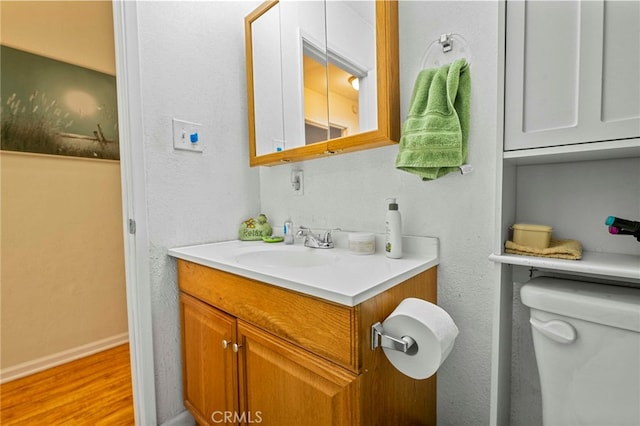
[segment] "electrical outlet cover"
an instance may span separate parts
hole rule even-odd
[[[304,174],[302,170],[291,170],[291,183],[294,195],[304,195]]]

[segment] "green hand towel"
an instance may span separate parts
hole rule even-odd
[[[396,168],[418,175],[424,180],[432,180],[457,170],[467,161],[467,146],[470,110],[470,83],[469,66],[465,59],[459,59],[450,64],[438,68],[422,70],[417,77],[410,104],[409,114],[403,126],[398,155],[396,161]]]

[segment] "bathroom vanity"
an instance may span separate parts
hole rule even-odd
[[[433,239],[431,254],[413,255],[409,253],[402,259],[387,259],[379,249],[376,255],[362,256],[352,255],[345,249],[318,250],[280,245],[276,248],[260,242],[227,242],[169,250],[169,254],[177,258],[181,324],[184,398],[186,406],[199,424],[217,424],[227,416],[228,424],[260,423],[267,425],[436,425],[436,377],[418,381],[402,374],[391,365],[380,348],[371,350],[371,325],[387,317],[404,298],[415,297],[436,303],[437,239]]]

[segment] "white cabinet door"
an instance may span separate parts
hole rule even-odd
[[[577,0],[571,1],[515,1],[507,1],[505,100],[505,151],[640,137],[640,1]]]

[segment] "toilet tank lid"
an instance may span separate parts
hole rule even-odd
[[[544,277],[532,279],[521,287],[521,301],[528,307],[561,315],[633,331],[640,332],[640,288],[636,288],[599,284],[582,281]]]

